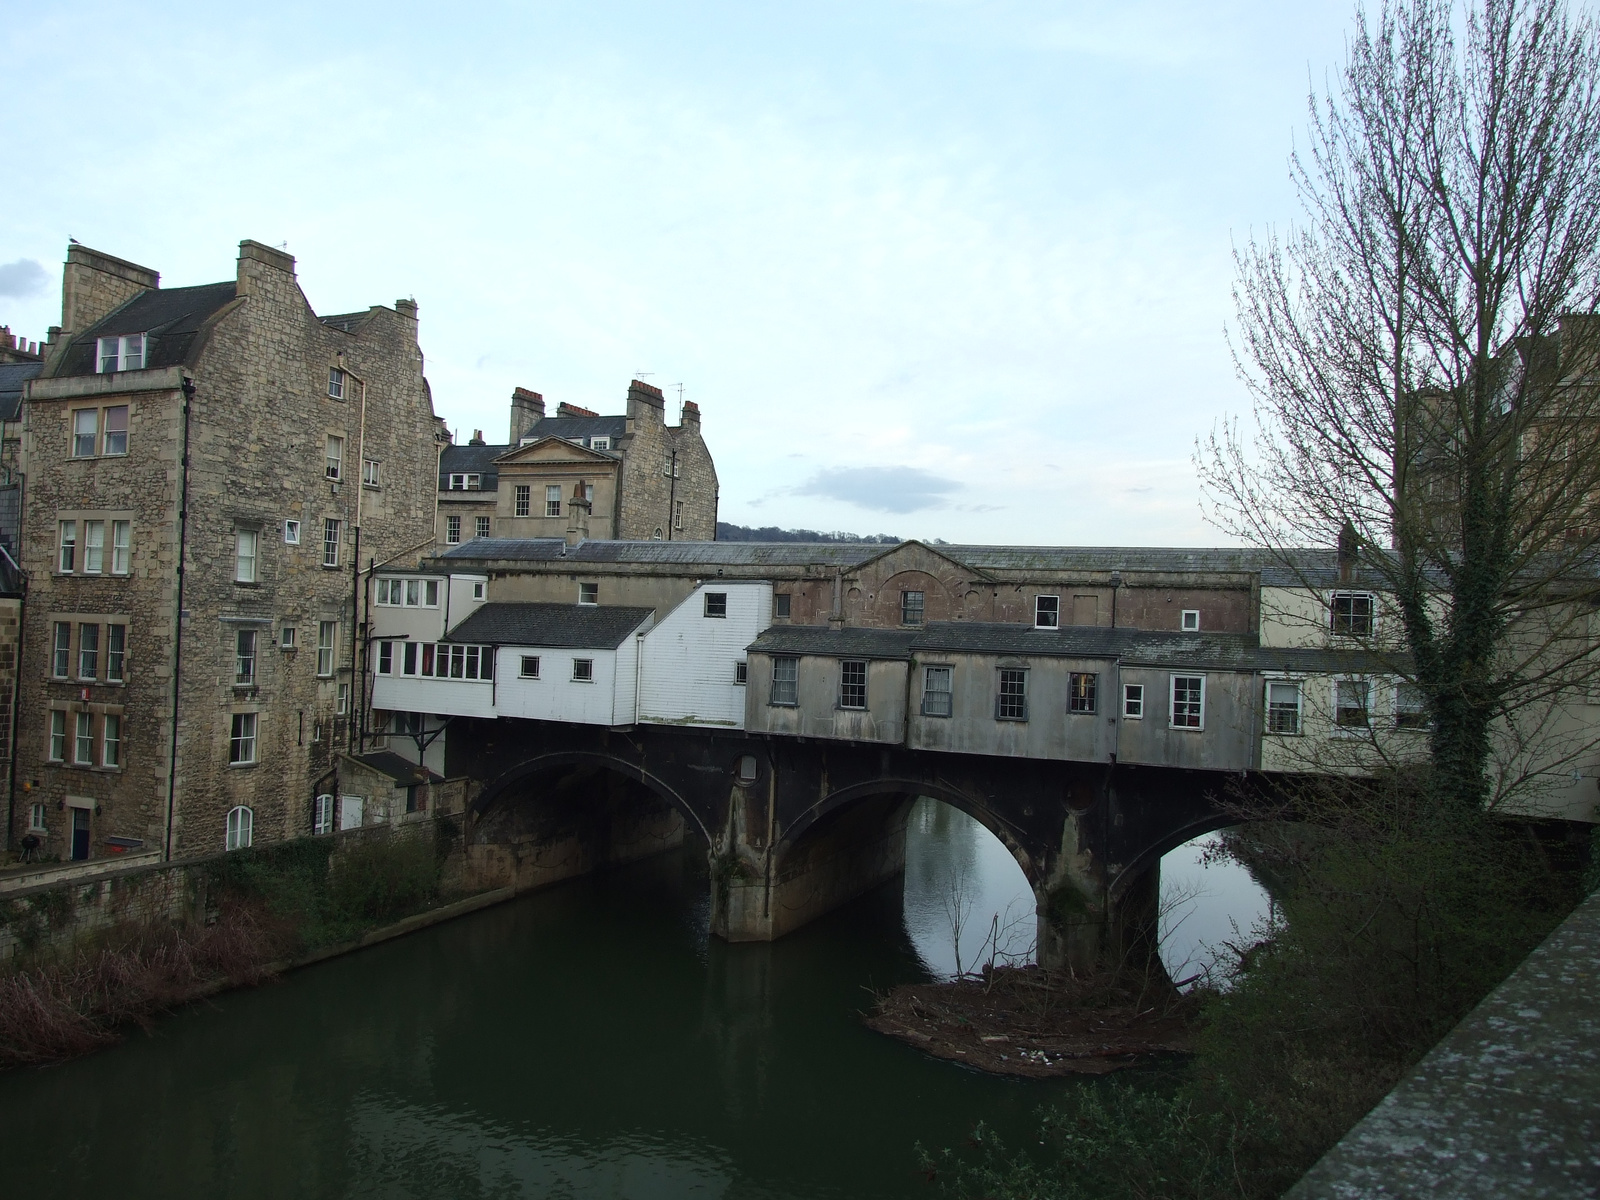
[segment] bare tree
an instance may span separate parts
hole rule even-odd
[[[1537,725],[1516,715],[1549,707],[1597,671],[1589,622],[1600,537],[1600,318],[1600,57],[1591,20],[1570,16],[1561,0],[1475,0],[1469,11],[1450,0],[1385,0],[1371,20],[1359,9],[1345,69],[1325,97],[1312,96],[1309,149],[1290,160],[1306,223],[1284,236],[1268,235],[1237,251],[1235,358],[1254,399],[1254,434],[1230,422],[1196,450],[1212,518],[1225,531],[1275,551],[1291,569],[1304,570],[1293,547],[1361,544],[1361,568],[1392,595],[1403,636],[1392,647],[1396,672],[1416,681],[1431,720],[1430,775],[1441,800],[1462,811],[1480,811],[1498,798],[1492,759],[1503,730],[1524,736]],[[1564,747],[1541,754],[1565,762],[1588,747],[1587,735],[1563,726]]]

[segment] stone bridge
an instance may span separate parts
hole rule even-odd
[[[677,846],[689,827],[703,836],[710,849],[713,932],[732,941],[766,941],[782,936],[904,870],[905,824],[913,800],[924,795],[954,806],[983,824],[1008,847],[1032,886],[1037,902],[1039,961],[1087,967],[1105,956],[1152,949],[1161,856],[1186,840],[1230,823],[1216,803],[1230,777],[1222,772],[989,757],[654,725],[618,729],[545,721],[456,718],[449,729],[446,772],[475,780],[468,839],[470,868],[482,885],[531,888]]]

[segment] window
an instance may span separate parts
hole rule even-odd
[[[84,543],[83,572],[98,574],[103,573],[105,545],[105,522],[101,520],[85,520],[84,525]]]
[[[1375,597],[1369,593],[1335,593],[1331,602],[1331,629],[1334,634],[1364,637],[1373,635],[1375,623]]]
[[[491,519],[487,516],[478,516],[476,519],[476,537],[481,538],[487,538],[490,536],[491,524]]]
[[[748,677],[748,665],[746,660],[740,660],[735,662],[735,676],[734,681],[735,685],[746,685]]]
[[[347,715],[349,710],[349,683],[341,682],[337,685],[336,698],[336,715]]]
[[[559,485],[546,485],[545,517],[555,517],[561,515],[561,489]]]
[[[57,709],[50,712],[50,740],[48,756],[51,761],[64,761],[66,752],[66,719],[67,715],[65,711]]]
[[[380,487],[380,464],[377,460],[365,459],[363,463],[363,470],[362,481],[365,486],[375,488]]]
[[[81,623],[79,627],[79,665],[78,675],[80,679],[93,680],[98,677],[99,640],[99,625],[91,623]]]
[[[683,528],[683,501],[679,500],[674,502],[674,510],[673,525],[675,529],[680,530]]]
[[[1174,729],[1203,729],[1204,676],[1175,676],[1170,678],[1170,724]]]
[[[313,813],[313,833],[318,836],[331,833],[333,829],[333,813],[334,797],[330,794],[322,794],[315,797]]]
[[[531,515],[531,485],[516,485],[515,490],[514,515],[520,517],[526,517]]]
[[[1069,676],[1069,691],[1068,712],[1076,714],[1091,714],[1097,712],[1097,673],[1071,672]]]
[[[774,593],[774,618],[779,619],[788,619],[791,614],[791,593]]]
[[[1182,610],[1180,625],[1182,631],[1189,632],[1196,632],[1200,630],[1200,610]]]
[[[535,655],[521,655],[520,660],[519,677],[526,679],[539,679],[540,657]]]
[[[923,591],[901,591],[901,624],[908,626],[918,626],[923,625],[925,605],[925,595]]]
[[[393,674],[394,654],[394,641],[381,641],[379,645],[379,650],[377,674],[388,675]]]
[[[418,671],[418,644],[414,642],[408,642],[404,644],[402,673],[406,675],[416,675]]]
[[[128,575],[131,570],[131,521],[112,521],[112,549],[111,572],[116,575]]]
[[[456,474],[450,474],[448,480],[448,490],[466,490],[467,475],[458,473]]]
[[[301,522],[297,520],[285,520],[284,525],[284,544],[297,546],[301,544]]]
[[[346,386],[346,372],[338,367],[331,367],[329,370],[327,391],[328,397],[336,399],[344,399]]]
[[[341,520],[332,518],[326,518],[324,524],[323,555],[322,566],[331,568],[337,567],[339,563],[341,532]]]
[[[71,626],[65,622],[57,622],[54,626],[54,635],[52,665],[52,675],[57,678],[65,678],[70,674]]]
[[[847,660],[841,663],[839,707],[845,709],[865,709],[867,705],[867,662]]]
[[[114,714],[107,714],[103,719],[102,754],[102,765],[106,767],[121,767],[121,716]]]
[[[253,812],[249,807],[237,806],[229,811],[226,821],[226,850],[233,851],[250,847],[252,842],[253,826]]]
[[[317,667],[316,672],[319,677],[328,677],[333,674],[335,662],[335,646],[338,626],[336,621],[325,620],[319,622],[317,648]]]
[[[42,803],[36,803],[31,806],[29,825],[31,831],[41,832],[47,830],[46,817],[46,806]]]
[[[679,470],[675,451],[668,451],[664,453],[663,468],[663,475],[675,478],[679,478]]]
[[[1056,596],[1041,596],[1036,597],[1035,610],[1035,628],[1059,628],[1060,620],[1060,598]]]
[[[84,711],[76,714],[74,746],[74,762],[81,765],[93,765],[93,718],[90,712]]]
[[[60,572],[69,573],[75,570],[77,541],[77,522],[71,520],[59,521],[59,547],[58,564]]]
[[[1430,723],[1422,690],[1414,683],[1402,681],[1396,687],[1394,701],[1394,721],[1397,728],[1406,729],[1426,729]]]
[[[237,713],[232,715],[229,756],[229,762],[234,765],[255,763],[256,759],[257,713]]]
[[[1367,727],[1369,723],[1370,699],[1370,683],[1363,680],[1338,680],[1334,685],[1335,724],[1338,728],[1359,730]]]
[[[297,646],[297,631],[295,626],[285,626],[281,629],[279,645],[282,650],[295,650]]]
[[[793,656],[776,656],[772,659],[773,673],[770,704],[780,706],[793,706],[797,704],[797,680],[798,658]]]
[[[1301,732],[1301,686],[1295,682],[1268,682],[1267,687],[1267,733],[1298,736]]]
[[[952,715],[953,709],[952,680],[953,668],[946,666],[930,666],[925,669],[925,677],[921,711],[924,716],[948,717]]]
[[[341,479],[344,438],[328,434],[326,441],[325,476],[329,480],[337,481]]]
[[[709,618],[727,618],[727,593],[711,593],[707,592],[704,597],[704,617]]]
[[[254,630],[238,630],[236,634],[236,670],[235,685],[254,685],[256,670],[256,653],[257,635]]]
[[[590,448],[597,450],[609,451],[611,447],[610,436],[592,437],[590,444]]]
[[[573,659],[572,680],[582,682],[593,682],[593,659]]]
[[[481,601],[485,599],[486,584],[480,580],[472,584],[472,598],[476,601]]]
[[[1144,686],[1140,684],[1126,684],[1123,689],[1123,717],[1129,719],[1142,719],[1143,715],[1144,695]]]
[[[91,457],[95,455],[98,438],[98,409],[82,409],[73,411],[72,457]]]
[[[598,601],[598,583],[579,583],[579,597],[578,604],[583,605],[596,605]]]
[[[236,560],[235,581],[246,583],[255,583],[257,578],[257,563],[258,535],[257,531],[248,529],[236,529]]]
[[[1000,720],[1023,721],[1027,719],[1026,704],[1026,689],[1027,671],[1023,669],[1000,669],[999,674],[999,687],[996,706],[996,718]]]
[[[126,456],[128,441],[128,420],[129,410],[127,405],[111,406],[104,410],[104,423],[102,453],[108,456]]]
[[[123,682],[125,678],[126,636],[127,627],[122,624],[108,624],[107,631],[106,682]]]
[[[652,540],[656,540],[658,541],[663,540],[663,532],[662,528],[658,526],[654,530],[652,537]]]
[[[438,603],[439,584],[437,580],[424,580],[422,606],[427,607],[436,607]]]
[[[461,517],[454,515],[446,517],[446,540],[448,544],[458,544],[461,540]]]
[[[99,337],[97,341],[98,373],[110,373],[143,369],[146,355],[146,336],[143,332],[123,335]]]

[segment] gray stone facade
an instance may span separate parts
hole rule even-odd
[[[23,402],[23,566],[29,576],[18,735],[19,793],[11,833],[20,837],[36,804],[44,805],[46,853],[72,857],[74,825],[87,827],[88,855],[160,847],[179,857],[224,850],[234,810],[256,844],[312,832],[314,796],[325,787],[358,705],[363,566],[425,548],[432,535],[437,444],[412,301],[328,318],[315,314],[296,282],[292,256],[246,240],[233,283],[159,290],[156,274],[76,245],[68,249],[61,333]],[[135,369],[103,370],[106,344],[134,334],[146,339]]]

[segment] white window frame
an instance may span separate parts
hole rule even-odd
[[[1263,704],[1264,732],[1267,736],[1282,737],[1294,737],[1303,736],[1305,731],[1305,687],[1303,679],[1297,677],[1267,676],[1264,682]],[[1295,690],[1295,721],[1293,730],[1282,730],[1273,728],[1273,711],[1272,688],[1291,685]]]
[[[371,488],[380,488],[381,465],[379,460],[371,459],[363,459],[362,485]]]
[[[337,518],[324,518],[324,529],[322,567],[331,569],[339,566],[341,545],[343,533],[343,521]]]
[[[329,368],[329,373],[327,393],[330,398],[341,400],[345,398],[345,381],[348,374],[341,368],[334,366]]]
[[[572,682],[594,683],[594,660],[590,658],[574,658],[572,666]]]
[[[1379,626],[1379,596],[1372,591],[1343,589],[1331,593],[1329,597],[1329,632],[1338,637],[1376,637]],[[1365,633],[1342,631],[1337,628],[1336,604],[1340,599],[1365,597],[1370,603],[1369,618],[1369,630]]]
[[[129,423],[131,416],[130,406],[126,404],[108,406],[100,411],[99,447],[101,455],[111,457],[119,457],[126,456],[128,452]],[[114,430],[110,427],[112,413],[122,411],[122,429]],[[121,436],[121,446],[113,448],[113,436]]]
[[[127,622],[109,622],[106,627],[106,649],[105,654],[107,683],[124,683],[126,679],[127,635]]]
[[[226,817],[225,852],[251,848],[253,836],[253,810],[247,806],[240,805],[230,809]]]
[[[31,807],[28,827],[30,832],[47,832],[46,804],[42,803],[33,803]]]
[[[235,674],[234,687],[251,687],[256,685],[259,642],[258,630],[250,629],[240,629],[235,631]]]
[[[348,682],[342,681],[337,684],[336,691],[336,715],[342,716],[349,715],[350,687]]]
[[[1208,690],[1207,678],[1206,674],[1173,673],[1169,675],[1168,698],[1168,728],[1177,731],[1202,733],[1205,728],[1207,694]],[[1179,680],[1198,680],[1200,684],[1198,723],[1193,725],[1176,723],[1177,686]]]
[[[1059,629],[1061,618],[1060,595],[1036,595],[1035,600],[1035,610],[1034,627],[1038,629]],[[1046,609],[1044,602],[1053,601],[1053,609]],[[1049,620],[1044,619],[1048,610]]]
[[[106,522],[102,519],[85,519],[83,523],[83,574],[104,574],[106,542]]]
[[[472,584],[472,599],[476,601],[481,601],[485,599],[486,589],[486,583],[483,581],[474,581]]]
[[[536,680],[540,678],[540,655],[520,655],[519,670],[518,678]],[[531,662],[531,670],[528,668]]]
[[[240,583],[257,583],[259,574],[259,531],[235,526],[235,570],[234,581]]]
[[[728,593],[724,592],[704,592],[703,619],[727,619]],[[713,607],[719,608],[721,611],[713,611]],[[713,603],[714,599],[717,603],[714,607]]]
[[[953,716],[953,695],[954,673],[953,664],[936,664],[924,665],[924,684],[919,713],[926,717],[947,718]],[[934,689],[930,686],[933,681],[935,672],[943,673],[944,689]],[[942,697],[942,706],[935,706],[929,702],[933,697]]]
[[[561,513],[561,485],[546,485],[545,517],[559,517]]]
[[[609,451],[611,448],[611,441],[608,435],[591,438],[590,444],[590,448],[596,450]]]
[[[75,765],[92,766],[94,761],[94,727],[93,714],[87,711],[82,711],[75,714],[72,761]]]
[[[107,713],[102,716],[102,734],[101,743],[102,747],[101,764],[104,768],[120,769],[122,765],[121,750],[122,743],[121,730],[122,715],[115,713]]]
[[[132,520],[112,520],[110,523],[112,532],[111,547],[111,574],[125,576],[131,573],[132,536]]]
[[[1375,729],[1375,718],[1374,703],[1376,699],[1376,681],[1369,676],[1353,675],[1334,676],[1329,682],[1329,707],[1330,735],[1337,738],[1357,738],[1364,739],[1372,736]],[[1366,722],[1360,725],[1346,725],[1339,722],[1339,692],[1341,685],[1358,685],[1365,689],[1365,704]]]
[[[326,438],[325,463],[325,478],[330,481],[339,482],[342,478],[342,469],[345,439],[340,435],[327,434]]]
[[[255,712],[231,714],[229,760],[229,766],[253,766],[258,760],[259,714]]]
[[[315,797],[313,812],[313,836],[320,836],[333,833],[333,821],[334,799],[332,794],[324,793]]]
[[[521,517],[531,516],[531,485],[524,484],[514,486],[514,516]]]
[[[283,650],[297,650],[297,627],[292,625],[281,626],[279,641],[279,647]]]
[[[316,673],[318,678],[330,678],[335,674],[338,637],[338,622],[333,620],[320,620],[318,626]]]
[[[284,520],[283,540],[286,545],[299,546],[301,542],[302,532],[302,523],[298,520]]]
[[[491,523],[491,517],[484,515],[479,515],[475,517],[475,538],[482,539],[486,539],[490,537],[492,528]]]
[[[1121,714],[1124,719],[1131,720],[1142,720],[1144,716],[1145,702],[1145,685],[1141,683],[1125,683],[1122,687],[1122,695]]]
[[[132,333],[120,335],[113,335],[96,338],[96,373],[101,374],[144,369],[148,356],[148,333]]]
[[[743,686],[747,685],[748,679],[748,664],[747,660],[742,659],[735,662],[734,683],[737,686]]]
[[[51,709],[49,713],[49,727],[47,753],[47,762],[66,762],[68,732],[67,731],[67,712],[63,709]]]
[[[452,545],[461,544],[461,520],[460,515],[446,515],[446,543]]]
[[[77,459],[96,457],[100,442],[100,410],[96,408],[80,408],[71,411],[71,428],[69,433],[71,457]],[[86,415],[89,419],[89,428],[85,432],[83,419]]]
[[[58,525],[58,543],[57,566],[58,572],[64,574],[74,573],[77,564],[78,524],[77,520],[59,520]]]
[[[1432,723],[1428,718],[1426,699],[1421,693],[1421,689],[1415,682],[1401,679],[1395,682],[1391,690],[1391,723],[1397,731],[1408,733],[1424,733],[1428,731]],[[1401,709],[1401,691],[1407,687],[1416,689],[1420,707]],[[1399,719],[1403,711],[1419,713],[1424,719],[1419,724],[1402,724]]]
[[[580,582],[578,604],[584,606],[598,606],[598,582]]]
[[[1180,631],[1187,632],[1199,632],[1201,628],[1201,615],[1200,610],[1181,610],[1180,619]]]

